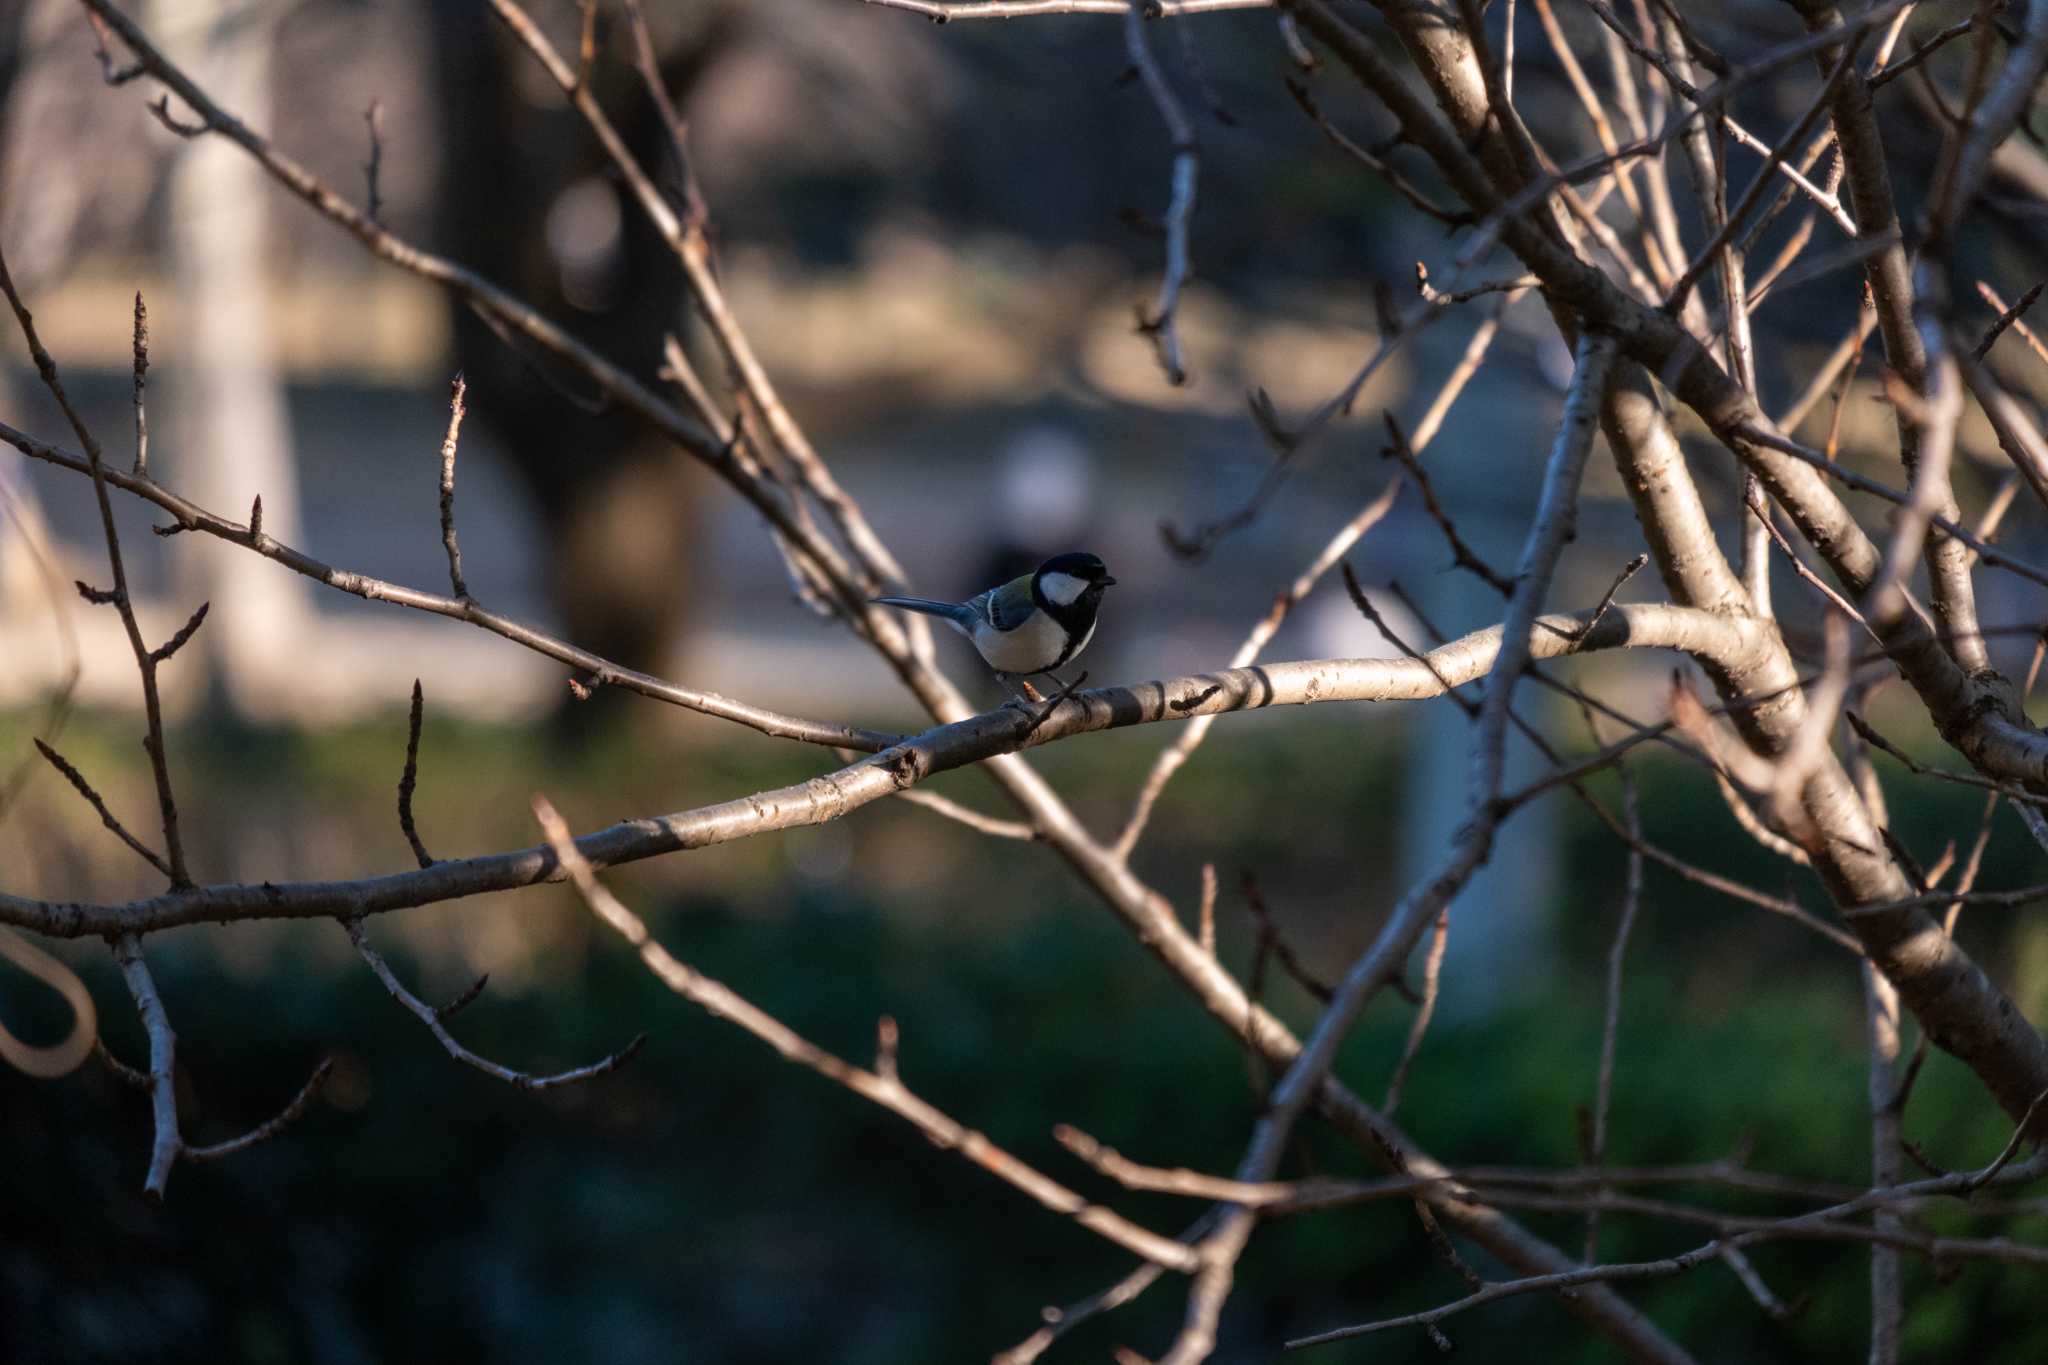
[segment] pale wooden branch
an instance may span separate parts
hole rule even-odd
[[[1005,820],[987,815],[937,793],[914,788],[899,793],[899,800],[927,809],[985,835],[1009,840],[1030,841],[1039,837],[1037,831],[1030,825],[1019,821]]]
[[[112,951],[136,1004],[149,1044],[150,1059],[146,1075],[128,1068],[101,1047],[101,1055],[117,1075],[148,1090],[151,1099],[154,1135],[144,1189],[151,1200],[162,1201],[173,1165],[180,1160],[205,1162],[233,1155],[281,1133],[303,1116],[331,1073],[333,1059],[323,1059],[293,1099],[278,1114],[237,1137],[215,1144],[192,1147],[182,1135],[176,1099],[176,1036],[135,934],[110,935]]]
[[[1509,282],[1490,314],[1475,330],[1458,362],[1417,424],[1408,443],[1409,450],[1417,455],[1427,448],[1441,428],[1443,420],[1485,360],[1498,334],[1507,309],[1526,292],[1526,277]],[[1418,262],[1419,283],[1428,298],[1427,280]],[[1442,299],[1456,298],[1452,296],[1437,296]]]
[[[121,934],[112,940],[113,953],[137,1006],[149,1042],[150,1060],[148,1070],[154,1134],[144,1189],[152,1199],[162,1200],[172,1166],[183,1148],[175,1095],[175,1034],[140,949],[138,938],[132,934]]]
[[[1880,498],[1902,508],[1911,509],[1915,495],[1844,467],[1821,452],[1794,441],[1766,425],[1740,428],[1739,437],[1803,463],[1846,486]],[[1923,514],[1927,525],[1942,531],[1977,554],[1985,562],[2040,585],[2048,587],[2048,570],[2000,550],[1978,535],[1942,513]],[[1862,562],[1869,543],[1866,537],[1855,545],[1857,562]],[[1834,510],[1825,503],[1800,503],[1806,510]],[[1894,630],[1911,631],[1909,621],[1895,623]],[[1853,587],[1857,575],[1849,575]]]
[[[1501,647],[1498,627],[1461,637],[1418,660],[1315,660],[1273,664],[1077,693],[1028,737],[1031,748],[1093,732],[1281,706],[1424,699],[1488,674]],[[429,868],[350,881],[219,885],[172,892],[122,905],[46,902],[0,893],[0,921],[61,937],[150,931],[211,920],[324,917],[350,918],[560,879],[560,867],[544,845],[516,851],[437,862]],[[582,856],[600,868],[779,830],[827,823],[947,770],[996,761],[1016,750],[1031,719],[1008,706],[925,731],[842,769],[795,785],[701,808],[619,824],[578,839]],[[1591,631],[1585,616],[1553,615],[1537,620],[1528,648],[1539,659],[1613,648],[1668,648],[1737,660],[1756,645],[1750,625],[1714,613],[1656,604],[1616,604]],[[1098,857],[1117,862],[1109,849],[1098,847]]]
[[[895,1077],[855,1067],[815,1046],[744,997],[675,959],[650,934],[644,922],[615,898],[600,882],[557,813],[544,797],[535,797],[534,809],[552,848],[592,912],[635,948],[649,971],[669,989],[719,1019],[732,1023],[775,1050],[783,1059],[816,1072],[907,1121],[937,1146],[953,1150],[1043,1205],[1118,1246],[1157,1264],[1185,1271],[1193,1267],[1191,1248],[1137,1225],[1107,1209],[1092,1204],[913,1094]]]
[[[1254,1184],[1214,1176],[1184,1168],[1161,1168],[1135,1162],[1071,1125],[1059,1124],[1053,1129],[1054,1138],[1073,1155],[1099,1173],[1132,1191],[1162,1193],[1261,1206],[1316,1193],[1316,1186],[1287,1181],[1273,1181]],[[1424,1182],[1408,1180],[1399,1183],[1410,1189],[1419,1188]]]

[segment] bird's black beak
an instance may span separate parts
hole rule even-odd
[[[1115,585],[1117,581],[1114,577],[1106,575],[1097,580],[1097,585],[1104,588]]]

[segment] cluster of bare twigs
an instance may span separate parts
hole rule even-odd
[[[0,897],[0,925],[109,940],[150,1036],[149,1090],[157,1129],[147,1188],[159,1194],[176,1159],[218,1156],[275,1133],[306,1107],[325,1067],[274,1121],[216,1148],[185,1145],[174,1098],[174,1036],[140,950],[147,933],[202,920],[332,917],[387,988],[457,1060],[528,1089],[585,1080],[628,1061],[639,1045],[559,1076],[535,1077],[477,1057],[445,1025],[484,985],[437,1009],[410,993],[366,939],[367,915],[565,878],[669,987],[1139,1258],[1128,1279],[1062,1311],[1001,1359],[1032,1361],[1074,1324],[1127,1303],[1171,1270],[1190,1279],[1184,1326],[1160,1359],[1188,1363],[1211,1354],[1238,1263],[1265,1220],[1388,1198],[1408,1199],[1468,1294],[1427,1312],[1340,1327],[1292,1345],[1408,1326],[1445,1345],[1444,1319],[1503,1297],[1545,1292],[1636,1361],[1692,1359],[1615,1286],[1720,1262],[1766,1313],[1792,1312],[1744,1255],[1765,1240],[1826,1238],[1869,1248],[1874,1361],[1898,1358],[1899,1256],[2048,1263],[2048,1248],[1997,1237],[1936,1237],[1913,1220],[1936,1203],[1991,1217],[2043,1210],[2037,1199],[1955,1201],[2041,1179],[2048,1043],[1951,935],[1961,906],[2041,900],[2048,886],[1985,893],[1974,886],[1994,810],[2004,800],[2047,846],[2048,746],[1991,660],[1976,605],[1978,575],[1998,571],[2038,587],[2048,575],[1995,542],[2021,486],[2048,505],[2048,441],[2000,336],[2041,349],[2023,319],[2038,282],[2008,306],[1998,285],[1967,278],[1961,246],[1970,214],[2046,163],[2024,122],[2048,61],[2048,3],[1983,5],[1908,44],[1909,0],[1844,13],[1828,0],[1795,0],[1804,35],[1721,53],[1666,0],[1533,6],[1549,56],[1516,55],[1514,9],[1465,0],[1375,4],[1385,31],[1319,0],[871,0],[939,20],[1120,15],[1129,59],[1173,137],[1165,271],[1140,320],[1173,383],[1189,366],[1174,314],[1189,279],[1199,144],[1147,29],[1224,9],[1274,8],[1303,111],[1348,158],[1463,235],[1346,388],[1293,424],[1259,394],[1252,409],[1277,465],[1349,411],[1368,377],[1424,328],[1477,303],[1489,311],[1409,435],[1389,412],[1392,445],[1460,566],[1500,591],[1502,624],[1388,659],[1256,663],[1282,621],[1383,517],[1405,485],[1399,475],[1330,538],[1221,671],[1074,693],[1036,717],[975,712],[933,664],[928,637],[868,603],[903,573],[778,394],[723,293],[682,123],[661,86],[639,3],[622,6],[636,61],[686,184],[672,197],[629,150],[591,88],[593,2],[573,59],[513,0],[489,3],[586,125],[676,262],[721,373],[707,382],[671,337],[659,393],[493,282],[394,233],[379,219],[376,111],[362,209],[197,86],[112,0],[85,0],[108,83],[150,82],[158,121],[183,136],[225,138],[373,255],[449,290],[698,460],[761,516],[800,597],[874,648],[935,721],[912,737],[775,712],[626,669],[482,606],[466,586],[456,534],[453,484],[464,391],[456,381],[438,482],[448,596],[335,568],[263,531],[178,497],[146,462],[144,315],[137,300],[134,467],[117,471],[73,408],[3,265],[0,282],[78,450],[0,424],[0,440],[90,479],[102,515],[112,588],[80,591],[120,612],[140,672],[162,847],[124,828],[74,765],[44,751],[122,840],[167,878],[162,894],[115,906]],[[883,1019],[871,1068],[845,1063],[668,954],[596,878],[606,866],[829,820],[899,794],[985,833],[1042,841],[1267,1070],[1271,1092],[1231,1176],[1146,1167],[1068,1129],[1060,1138],[1085,1164],[1126,1188],[1177,1193],[1212,1205],[1176,1236],[1159,1233],[1085,1198],[914,1095],[899,1078],[896,1026]],[[468,621],[552,658],[579,677],[842,753],[844,765],[799,785],[575,836],[540,802],[544,843],[495,855],[435,861],[412,820],[422,699],[416,690],[398,812],[420,867],[344,883],[199,885],[182,849],[155,677],[205,615],[153,650],[137,628],[110,507],[115,488],[169,515],[160,532],[211,535],[348,593]],[[1304,1037],[1258,1003],[1267,955],[1291,961],[1268,929],[1246,980],[1217,957],[1213,868],[1193,930],[1131,864],[1153,809],[1219,715],[1267,706],[1462,696],[1472,720],[1467,822],[1338,981]],[[1856,961],[1869,983],[1873,1168],[1867,1183],[1822,1187],[1752,1172],[1740,1161],[1640,1170],[1605,1165],[1623,966],[1647,862],[1806,925]],[[1603,1042],[1580,1168],[1461,1171],[1419,1148],[1391,1119],[1428,1025],[1453,904],[1518,806],[1563,787],[1590,808],[1628,852],[1628,892],[1607,964]],[[1487,357],[1505,311],[1533,295],[1573,347],[1574,368],[1520,556],[1509,572],[1474,553],[1433,491],[1423,452]],[[1764,846],[1815,873],[1834,916],[1686,863],[1643,838],[1625,760],[1643,743],[1671,746],[1708,769],[1738,821]],[[1590,611],[1545,612],[1599,434],[1617,466],[1668,601],[1615,602],[1637,559]],[[1963,1061],[2015,1126],[2007,1148],[1982,1169],[1904,1181],[1899,1119],[1930,1043]],[[1099,730],[1178,721],[1114,840],[1089,833],[1019,751]],[[1856,269],[1868,300],[1853,330],[1777,419],[1760,405],[1755,324],[1764,303]],[[1874,748],[1923,775],[1984,788],[1984,819],[1968,858],[1920,869],[1886,826]],[[1696,666],[1715,702],[1677,687],[1670,721],[1643,721],[1545,670],[1546,661],[1616,648],[1671,650]],[[1378,1109],[1333,1073],[1337,1051],[1366,1005],[1404,973],[1429,934],[1416,1023]],[[1873,331],[1882,343],[1900,477],[1862,475],[1833,458],[1848,388]],[[1911,89],[1939,111],[1943,147],[1916,220],[1901,217],[1877,105]],[[1859,698],[1883,677],[1903,682],[1968,770],[1933,772],[1870,727]],[[1297,1126],[1311,1110],[1389,1174],[1372,1181],[1278,1179]],[[1705,1225],[1712,1239],[1679,1256],[1629,1264],[1597,1259],[1603,1215]],[[1966,519],[1953,478],[1969,403],[1983,410],[2006,465],[1998,494]],[[1575,699],[1595,739],[1591,758],[1569,761],[1515,705],[1525,679]],[[1740,550],[1731,564],[1680,436],[1696,433],[1740,461],[1744,493],[1719,527]],[[1369,142],[1326,117],[1308,81],[1355,81],[1385,110],[1394,136]],[[1001,821],[918,790],[932,775],[969,764],[985,770],[1016,811]],[[1799,1205],[1770,1217],[1736,1217],[1649,1192],[1670,1185],[1743,1188]],[[1773,84],[1798,86],[1798,114],[1773,136],[1736,120],[1736,97]],[[1826,646],[1812,651],[1772,597],[1772,556],[1793,568]],[[1502,770],[1510,729],[1535,737],[1556,770],[1517,791]],[[1585,128],[1532,128],[1534,69],[1573,97]],[[1585,1247],[1568,1252],[1515,1221],[1516,1209],[1584,1213]],[[1896,508],[1889,533],[1873,533],[1843,498],[1846,487]],[[1586,781],[1607,768],[1623,771],[1624,811],[1609,811]],[[1263,508],[1257,503],[1191,538],[1201,553]],[[1946,88],[1936,54],[1960,43],[1962,89]],[[1998,312],[1974,330],[1956,301],[1976,291]],[[1483,1249],[1511,1278],[1482,1277],[1457,1244]],[[1797,435],[1824,403],[1831,408],[1823,449]],[[1904,1064],[1899,1034],[1909,1016],[1920,1036]]]

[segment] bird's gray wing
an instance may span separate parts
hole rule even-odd
[[[1032,575],[1026,574],[982,594],[969,603],[997,631],[1008,632],[1022,625],[1036,608],[1031,589]]]

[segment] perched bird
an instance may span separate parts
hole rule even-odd
[[[1034,571],[959,603],[902,597],[881,597],[874,602],[942,618],[969,637],[983,660],[1005,679],[1044,675],[1063,688],[1067,684],[1053,672],[1085,649],[1094,632],[1103,591],[1116,582],[1097,555],[1071,552],[1048,559]]]

